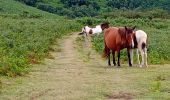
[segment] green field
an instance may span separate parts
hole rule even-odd
[[[42,59],[42,58],[46,57],[49,50],[51,49],[50,46],[52,44],[59,38],[61,38],[71,32],[76,31],[80,29],[80,25],[73,20],[68,20],[53,14],[39,10],[35,8],[27,6],[15,1],[11,0],[1,0],[0,3],[0,56],[0,74],[5,75],[12,76],[21,75],[28,71],[30,64],[39,63]]]
[[[170,31],[170,11],[169,0],[150,0],[146,2],[143,0],[0,0],[0,99],[5,100],[67,100],[110,100],[114,99],[127,100],[170,100]],[[92,36],[92,42],[85,40],[84,36],[77,35],[83,26],[88,25],[95,26],[107,21],[110,23],[110,26],[136,26],[136,30],[139,29],[144,30],[148,35],[148,56],[149,68],[141,68],[137,67],[136,60],[133,67],[128,67],[126,50],[121,51],[121,67],[117,68],[112,66],[108,67],[107,65],[107,61],[101,57],[103,50],[104,43],[103,42],[103,34]]]
[[[53,44],[56,39],[64,36],[71,32],[76,31],[80,31],[82,26],[89,24],[94,26],[101,23],[106,21],[110,22],[110,26],[137,26],[136,30],[139,29],[144,30],[148,35],[148,40],[149,42],[148,47],[149,49],[148,54],[148,58],[149,64],[162,64],[169,63],[170,59],[170,35],[168,30],[170,29],[170,19],[160,19],[165,17],[160,16],[169,16],[163,11],[157,9],[146,12],[153,15],[149,15],[152,19],[148,18],[146,13],[141,14],[140,18],[132,18],[137,15],[133,12],[127,12],[120,10],[120,12],[110,13],[105,13],[95,17],[78,18],[71,20],[69,20],[65,17],[60,16],[37,9],[34,7],[28,6],[16,1],[12,0],[1,0],[0,3],[0,46],[1,44],[0,51],[1,58],[0,67],[0,74],[5,75],[12,76],[21,75],[28,71],[30,65],[35,63],[39,63],[44,57],[48,56],[48,52],[51,48],[50,45]],[[103,50],[103,36],[102,34],[99,36],[94,36],[92,41],[93,43],[93,47],[101,54]],[[59,1],[55,1],[43,0],[44,3],[58,7],[59,6],[64,7],[64,5]],[[126,50],[123,50],[121,56],[123,62],[127,60],[126,54]],[[105,6],[101,4],[101,2],[97,1],[102,7]],[[160,17],[161,18],[154,18],[154,16]],[[123,13],[127,14],[126,16],[122,15]],[[104,18],[107,16],[106,20]],[[117,17],[122,16],[124,17]],[[145,15],[147,16],[142,16]]]

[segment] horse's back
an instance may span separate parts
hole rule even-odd
[[[147,37],[146,31],[145,33],[143,30],[137,30],[136,32],[136,36],[139,37]]]
[[[93,32],[93,34],[100,33],[102,32],[101,26],[99,25],[98,25],[94,28],[92,28]]]
[[[110,35],[116,35],[118,32],[118,28],[116,27],[109,27],[109,28],[104,30],[105,36],[112,34]]]
[[[137,30],[135,33],[136,39],[138,43],[142,42],[146,42],[147,40],[147,34],[142,30]]]
[[[104,38],[106,46],[110,49],[112,49],[116,50],[117,41],[119,36],[117,35],[119,35],[118,30],[119,32],[119,28],[115,27],[111,27],[107,29],[106,29],[104,34]]]

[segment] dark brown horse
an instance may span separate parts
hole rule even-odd
[[[115,27],[111,27],[109,28],[104,31],[104,41],[105,45],[104,52],[104,57],[108,57],[108,65],[111,66],[110,59],[110,49],[112,52],[113,58],[113,62],[114,66],[116,66],[115,57],[115,52],[119,53],[118,54],[118,66],[120,66],[120,50],[125,49],[123,48],[127,48],[128,53],[129,65],[130,66],[132,66],[130,56],[130,49],[133,48],[134,44],[133,40],[133,36],[135,27],[131,28],[129,28],[125,26],[126,27],[118,27],[120,28]]]

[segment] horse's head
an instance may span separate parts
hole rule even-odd
[[[109,28],[109,23],[107,22],[101,24],[101,29],[103,30]]]
[[[130,48],[134,48],[134,41],[133,40],[134,30],[136,26],[132,27],[134,28],[126,27],[125,25],[125,31],[127,43]]]

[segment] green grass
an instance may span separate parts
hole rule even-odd
[[[115,99],[118,97],[117,99],[124,99],[122,100],[129,98],[124,94],[129,94],[129,96],[135,100],[137,99],[142,100],[161,100],[159,99],[165,100],[169,100],[170,98],[169,96],[170,92],[170,87],[169,83],[170,83],[169,79],[170,75],[169,70],[169,65],[150,65],[149,68],[144,68],[134,67],[136,66],[129,68],[127,65],[129,64],[122,64],[121,68],[116,68],[112,66],[107,66],[107,61],[104,61],[99,58],[98,53],[96,56],[91,50],[91,56],[89,60],[85,63],[90,65],[86,66],[88,67],[88,74],[85,76],[89,78],[87,80],[86,78],[86,83],[90,83],[88,85],[89,88],[85,89],[87,94],[85,98],[85,99],[94,100],[103,99],[101,100]],[[81,59],[83,59],[88,58],[87,51],[83,51],[88,48],[84,46],[84,37],[77,39],[77,45],[78,51],[82,54],[80,54]],[[125,95],[121,98],[121,94]]]
[[[33,16],[39,16],[43,18],[53,18],[60,17],[54,14],[49,13],[44,11],[39,10],[33,7],[27,6],[19,2],[12,0],[0,0],[0,14],[2,15],[6,14],[5,15],[7,14],[11,16],[14,15],[16,16],[21,15],[26,12],[27,13]]]
[[[43,99],[47,100],[52,98],[56,99],[65,100],[100,100],[117,99],[126,100],[130,100],[132,99],[127,99],[129,95],[133,100],[169,100],[170,90],[170,65],[150,65],[149,68],[130,67],[126,64],[127,65],[123,64],[121,68],[116,68],[112,66],[108,68],[106,61],[103,61],[99,55],[91,48],[87,48],[87,46],[84,46],[84,38],[79,38],[73,42],[73,37],[67,37],[61,42],[61,46],[62,45],[66,44],[61,52],[55,52],[55,59],[49,59],[45,61],[45,64],[35,65],[30,74],[27,76],[12,78],[6,77],[2,77],[3,83],[5,83],[1,89],[0,98],[5,99]],[[89,49],[91,53],[89,58],[87,54]],[[121,94],[123,94],[126,96],[121,97]],[[55,49],[58,45],[54,45]],[[130,94],[127,96],[124,94]],[[83,61],[87,58],[88,60]],[[70,43],[74,42],[75,44]]]
[[[49,51],[51,43],[52,45],[56,39],[61,38],[69,33],[77,30],[80,29],[80,25],[76,23],[77,22],[71,20],[67,20],[62,17],[52,14],[33,8],[12,0],[1,0],[0,3],[1,10],[0,11],[0,45],[0,74],[11,76],[22,75],[26,72],[28,72],[28,67],[29,69],[30,64],[39,63],[42,59],[43,58],[47,56],[47,52]]]
[[[169,32],[170,28],[170,20],[168,19],[155,19],[151,20],[147,19],[130,19],[124,18],[118,17],[120,18],[110,19],[106,19],[110,22],[110,26],[137,26],[136,30],[140,29],[145,31],[148,35],[148,43],[149,41],[148,48],[149,48],[148,55],[148,60],[150,64],[160,64],[169,63],[170,59],[170,36]],[[103,38],[103,34],[99,35],[101,36],[93,36],[93,45],[96,50],[100,53],[104,52],[103,51],[104,45]],[[85,25],[88,23],[92,23],[94,25],[100,24],[101,23],[106,20],[105,20],[98,18],[84,18],[80,19],[77,19],[77,21]],[[126,61],[127,61],[127,57],[126,50],[122,50],[124,51],[121,54],[121,60]]]

